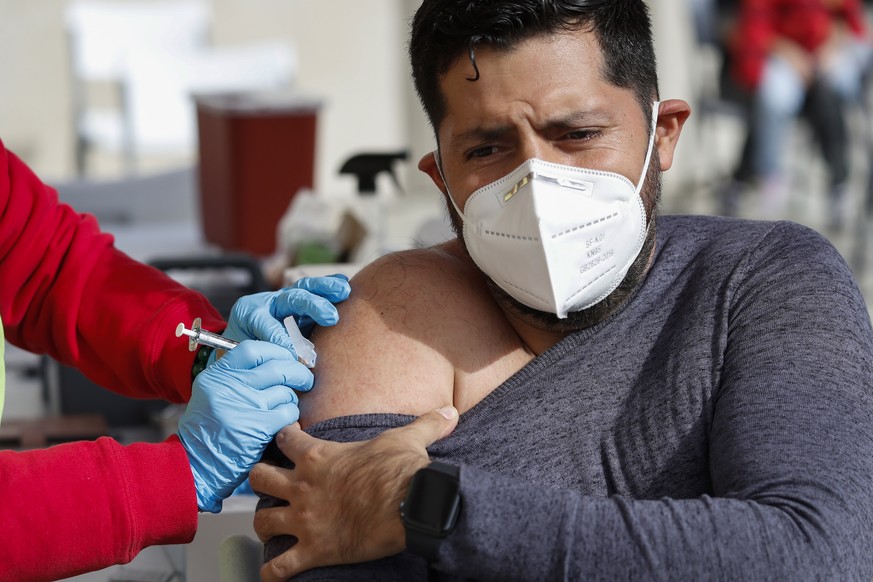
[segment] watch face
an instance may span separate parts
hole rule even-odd
[[[416,473],[413,479],[406,499],[403,504],[402,511],[402,519],[407,526],[431,535],[440,536],[445,536],[453,529],[459,510],[460,502],[458,478],[439,471],[425,469]]]

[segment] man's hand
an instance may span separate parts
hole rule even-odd
[[[414,472],[430,463],[426,447],[451,433],[457,424],[458,412],[450,406],[423,415],[405,427],[388,430],[371,440],[352,443],[334,443],[309,436],[296,424],[284,429],[275,436],[280,450],[295,463],[295,469],[285,469],[263,463],[256,464],[250,475],[250,482],[254,490],[289,502],[288,506],[259,510],[254,519],[255,531],[263,542],[276,535],[293,535],[298,541],[294,546],[262,567],[261,575],[263,582],[278,582],[315,567],[367,561],[396,554],[405,549],[405,533],[400,518],[400,506]]]

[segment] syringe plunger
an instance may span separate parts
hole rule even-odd
[[[198,344],[212,347],[218,349],[229,350],[238,345],[239,342],[208,331],[201,328],[201,318],[196,318],[192,325],[192,329],[186,329],[183,323],[179,323],[176,329],[176,338],[185,335],[189,337],[189,351],[196,351]]]

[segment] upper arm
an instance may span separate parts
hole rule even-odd
[[[454,371],[449,355],[440,351],[440,338],[444,336],[440,327],[440,313],[446,311],[447,294],[430,286],[432,262],[421,251],[383,257],[365,268],[351,280],[352,293],[346,301],[337,305],[340,317],[337,326],[316,328],[312,338],[318,354],[314,390],[301,396],[301,423],[305,426],[330,418],[352,414],[384,412],[418,414],[451,403]]]
[[[352,291],[349,299],[337,306],[341,318],[335,327],[318,328],[313,335],[318,357],[313,391],[301,396],[301,422],[304,426],[336,416],[369,413],[393,413],[418,415],[452,403],[461,413],[468,410],[533,358],[488,292],[484,278],[456,241],[428,249],[406,251],[383,257],[359,272],[351,282]]]
[[[716,494],[730,493],[753,498],[769,491],[761,483],[803,483],[809,489],[845,494],[870,478],[873,461],[869,446],[873,441],[873,400],[871,394],[873,371],[873,335],[867,310],[850,270],[834,248],[815,232],[793,225],[778,225],[758,247],[734,291],[728,327],[728,339],[712,429],[711,461]],[[855,511],[872,508],[866,503],[855,507]]]

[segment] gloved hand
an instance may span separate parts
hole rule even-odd
[[[306,337],[315,323],[325,326],[334,325],[339,318],[334,304],[345,300],[350,292],[349,280],[343,275],[333,275],[328,277],[309,277],[298,280],[292,287],[273,292],[258,293],[241,298],[233,306],[228,326],[222,335],[234,340],[257,339],[274,343],[294,351],[283,321],[286,317],[294,315],[302,332]]]
[[[245,480],[251,467],[260,459],[267,445],[280,429],[297,421],[299,414],[296,390],[309,391],[313,384],[313,376],[309,369],[297,362],[295,354],[282,347],[268,342],[245,340],[196,376],[192,389],[192,396],[179,423],[178,435],[187,453],[194,478],[198,505],[201,511],[219,512],[223,501]]]
[[[253,495],[255,494],[248,478],[246,478],[231,494],[231,496],[244,495]]]

